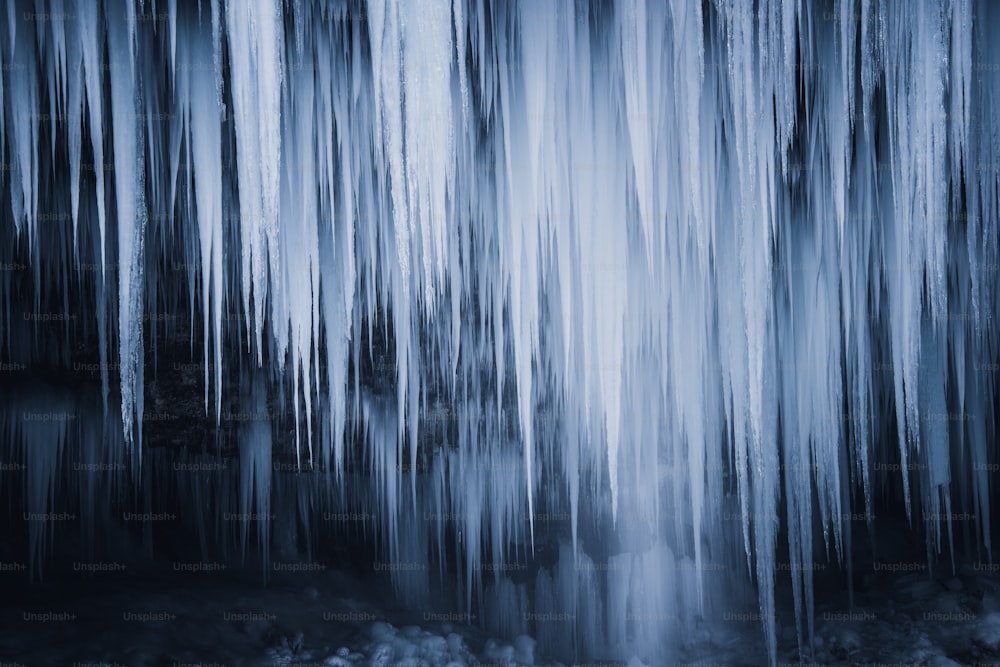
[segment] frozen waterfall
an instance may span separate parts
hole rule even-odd
[[[0,11],[0,228],[0,361],[5,399],[0,459],[24,462],[24,471],[0,473],[0,490],[15,513],[79,512],[88,548],[98,549],[113,507],[153,511],[162,496],[190,504],[189,526],[201,553],[228,549],[264,563],[284,549],[318,551],[325,534],[369,543],[403,603],[419,607],[447,583],[452,606],[501,636],[532,635],[542,651],[565,660],[638,658],[659,665],[702,623],[750,588],[771,661],[776,661],[776,595],[791,590],[800,655],[809,656],[814,624],[813,561],[851,568],[851,543],[871,529],[877,506],[897,505],[925,540],[928,563],[951,569],[959,545],[991,562],[991,507],[998,465],[1000,118],[1000,6],[986,0],[756,0],[584,1],[396,0],[6,0]],[[53,523],[28,523],[32,576],[43,577]],[[196,377],[182,405],[155,388],[184,373]],[[79,460],[114,472],[96,477],[72,472]],[[68,377],[94,389],[82,399],[63,387]]]

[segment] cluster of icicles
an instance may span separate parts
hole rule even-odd
[[[400,560],[418,530],[428,531],[427,550],[443,560],[445,525],[462,535],[456,546],[466,601],[499,610],[498,627],[562,636],[561,627],[522,627],[525,609],[573,614],[572,642],[593,642],[593,653],[653,653],[668,635],[705,612],[733,543],[756,586],[768,649],[776,655],[774,560],[787,548],[801,645],[813,635],[811,560],[843,557],[853,521],[881,494],[899,494],[914,522],[925,521],[929,557],[950,549],[953,512],[969,512],[976,544],[990,555],[990,462],[995,460],[998,296],[999,51],[1000,6],[966,1],[632,0],[617,3],[452,1],[170,0],[8,0],[0,16],[0,185],[11,261],[23,258],[37,304],[79,297],[93,309],[85,332],[98,338],[105,400],[120,395],[125,458],[142,455],[145,344],[155,315],[174,308],[191,314],[194,358],[204,363],[204,411],[219,420],[226,368],[265,374],[295,414],[294,454],[303,468],[329,469],[331,485],[365,485],[379,508],[381,549]],[[530,561],[540,523],[561,511],[568,517],[557,564],[526,584],[473,564]],[[387,393],[365,393],[360,369],[388,358]],[[0,327],[18,318],[16,277],[4,273]],[[245,494],[271,493],[260,461],[246,469]],[[454,518],[413,529],[420,512]],[[354,462],[370,472],[360,477],[343,472]]]

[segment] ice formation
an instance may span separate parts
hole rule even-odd
[[[0,18],[0,186],[5,238],[0,303],[3,361],[69,363],[76,350],[96,348],[105,418],[97,427],[22,420],[20,406],[4,426],[12,457],[25,446],[31,474],[22,491],[30,511],[53,511],[53,488],[74,436],[96,461],[127,463],[132,482],[107,486],[110,498],[149,498],[142,436],[155,428],[143,392],[157,371],[157,340],[181,329],[202,376],[203,415],[222,426],[228,391],[241,407],[238,465],[216,476],[215,490],[184,477],[174,492],[234,497],[232,509],[275,518],[242,526],[235,543],[266,548],[283,523],[316,535],[322,508],[371,512],[363,527],[387,561],[431,563],[424,577],[392,572],[402,598],[426,598],[432,576],[455,580],[458,605],[504,635],[535,635],[541,650],[573,656],[655,656],[668,653],[698,618],[723,604],[726,579],[749,575],[756,586],[764,635],[775,656],[775,560],[787,550],[801,646],[813,632],[811,560],[841,560],[880,496],[900,494],[912,521],[924,524],[931,558],[953,548],[952,513],[971,513],[974,543],[990,556],[990,464],[996,461],[998,198],[1000,64],[990,41],[1000,27],[1000,6],[968,0],[802,2],[798,0],[573,2],[224,0],[160,1],[8,0]],[[513,576],[503,565],[539,562],[545,545],[555,545],[530,576]],[[301,472],[272,474],[270,460],[293,460]],[[93,504],[97,490],[69,480],[73,493]],[[39,437],[56,442],[48,456],[24,444]],[[41,563],[45,535],[32,533],[32,558]],[[55,352],[36,332],[57,330]]]

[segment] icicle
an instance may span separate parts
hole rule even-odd
[[[141,127],[137,121],[143,117],[134,59],[134,32],[135,20],[133,7],[127,26],[121,16],[113,13],[108,18],[109,77],[111,82],[111,120],[113,127],[113,137],[118,244],[119,351],[123,425],[127,444],[132,445],[134,436],[138,438],[134,454],[141,463],[142,424],[143,310],[144,252],[146,217],[144,190],[145,175]]]
[[[271,287],[279,292],[282,273],[279,268],[277,235],[281,146],[280,141],[283,37],[278,25],[279,5],[267,2],[259,6],[242,3],[228,3],[226,13],[236,148],[239,155],[238,170],[242,264],[242,290],[244,310],[254,325],[254,348],[258,365],[262,363],[262,347],[268,275],[272,282]]]
[[[223,210],[222,203],[223,179],[221,120],[222,115],[216,96],[218,81],[216,73],[198,64],[212,62],[212,45],[207,37],[204,19],[201,26],[189,25],[184,32],[193,38],[183,47],[180,80],[189,81],[190,88],[185,91],[185,99],[189,104],[189,138],[193,167],[193,177],[198,223],[201,266],[204,350],[205,409],[209,407],[209,372],[212,371],[215,396],[215,417],[218,426],[221,413],[223,328],[222,321],[224,300],[223,279],[225,269],[222,259],[223,229]]]

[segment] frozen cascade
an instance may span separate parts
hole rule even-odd
[[[455,607],[499,634],[536,636],[541,654],[652,660],[675,652],[698,622],[724,608],[731,578],[753,581],[771,661],[777,654],[776,597],[790,582],[800,653],[809,656],[815,630],[812,561],[825,558],[849,568],[850,541],[869,528],[877,499],[898,491],[910,522],[923,526],[929,561],[950,562],[955,548],[954,513],[968,513],[982,558],[992,558],[989,466],[996,463],[998,200],[1000,70],[991,37],[1000,24],[1000,9],[985,0],[922,0],[909,9],[881,0],[561,3],[373,0],[166,3],[9,0],[0,17],[0,217],[9,241],[1,253],[0,362],[63,362],[92,351],[104,409],[86,424],[23,420],[38,396],[12,402],[2,423],[10,458],[26,459],[31,478],[8,487],[31,513],[54,512],[61,492],[94,509],[102,492],[122,504],[149,504],[169,482],[143,442],[158,426],[147,418],[147,390],[165,373],[161,342],[179,336],[198,372],[217,457],[236,456],[238,474],[177,482],[176,493],[248,515],[238,528],[197,520],[202,551],[216,538],[266,562],[282,534],[314,548],[324,511],[370,512],[354,538],[370,540],[381,560],[429,565],[388,573],[401,600],[420,605],[447,579]],[[79,439],[87,461],[128,464],[133,483],[58,482]],[[33,525],[30,561],[40,577],[50,534]],[[774,573],[786,553],[791,581]],[[50,449],[24,447],[40,437]]]

